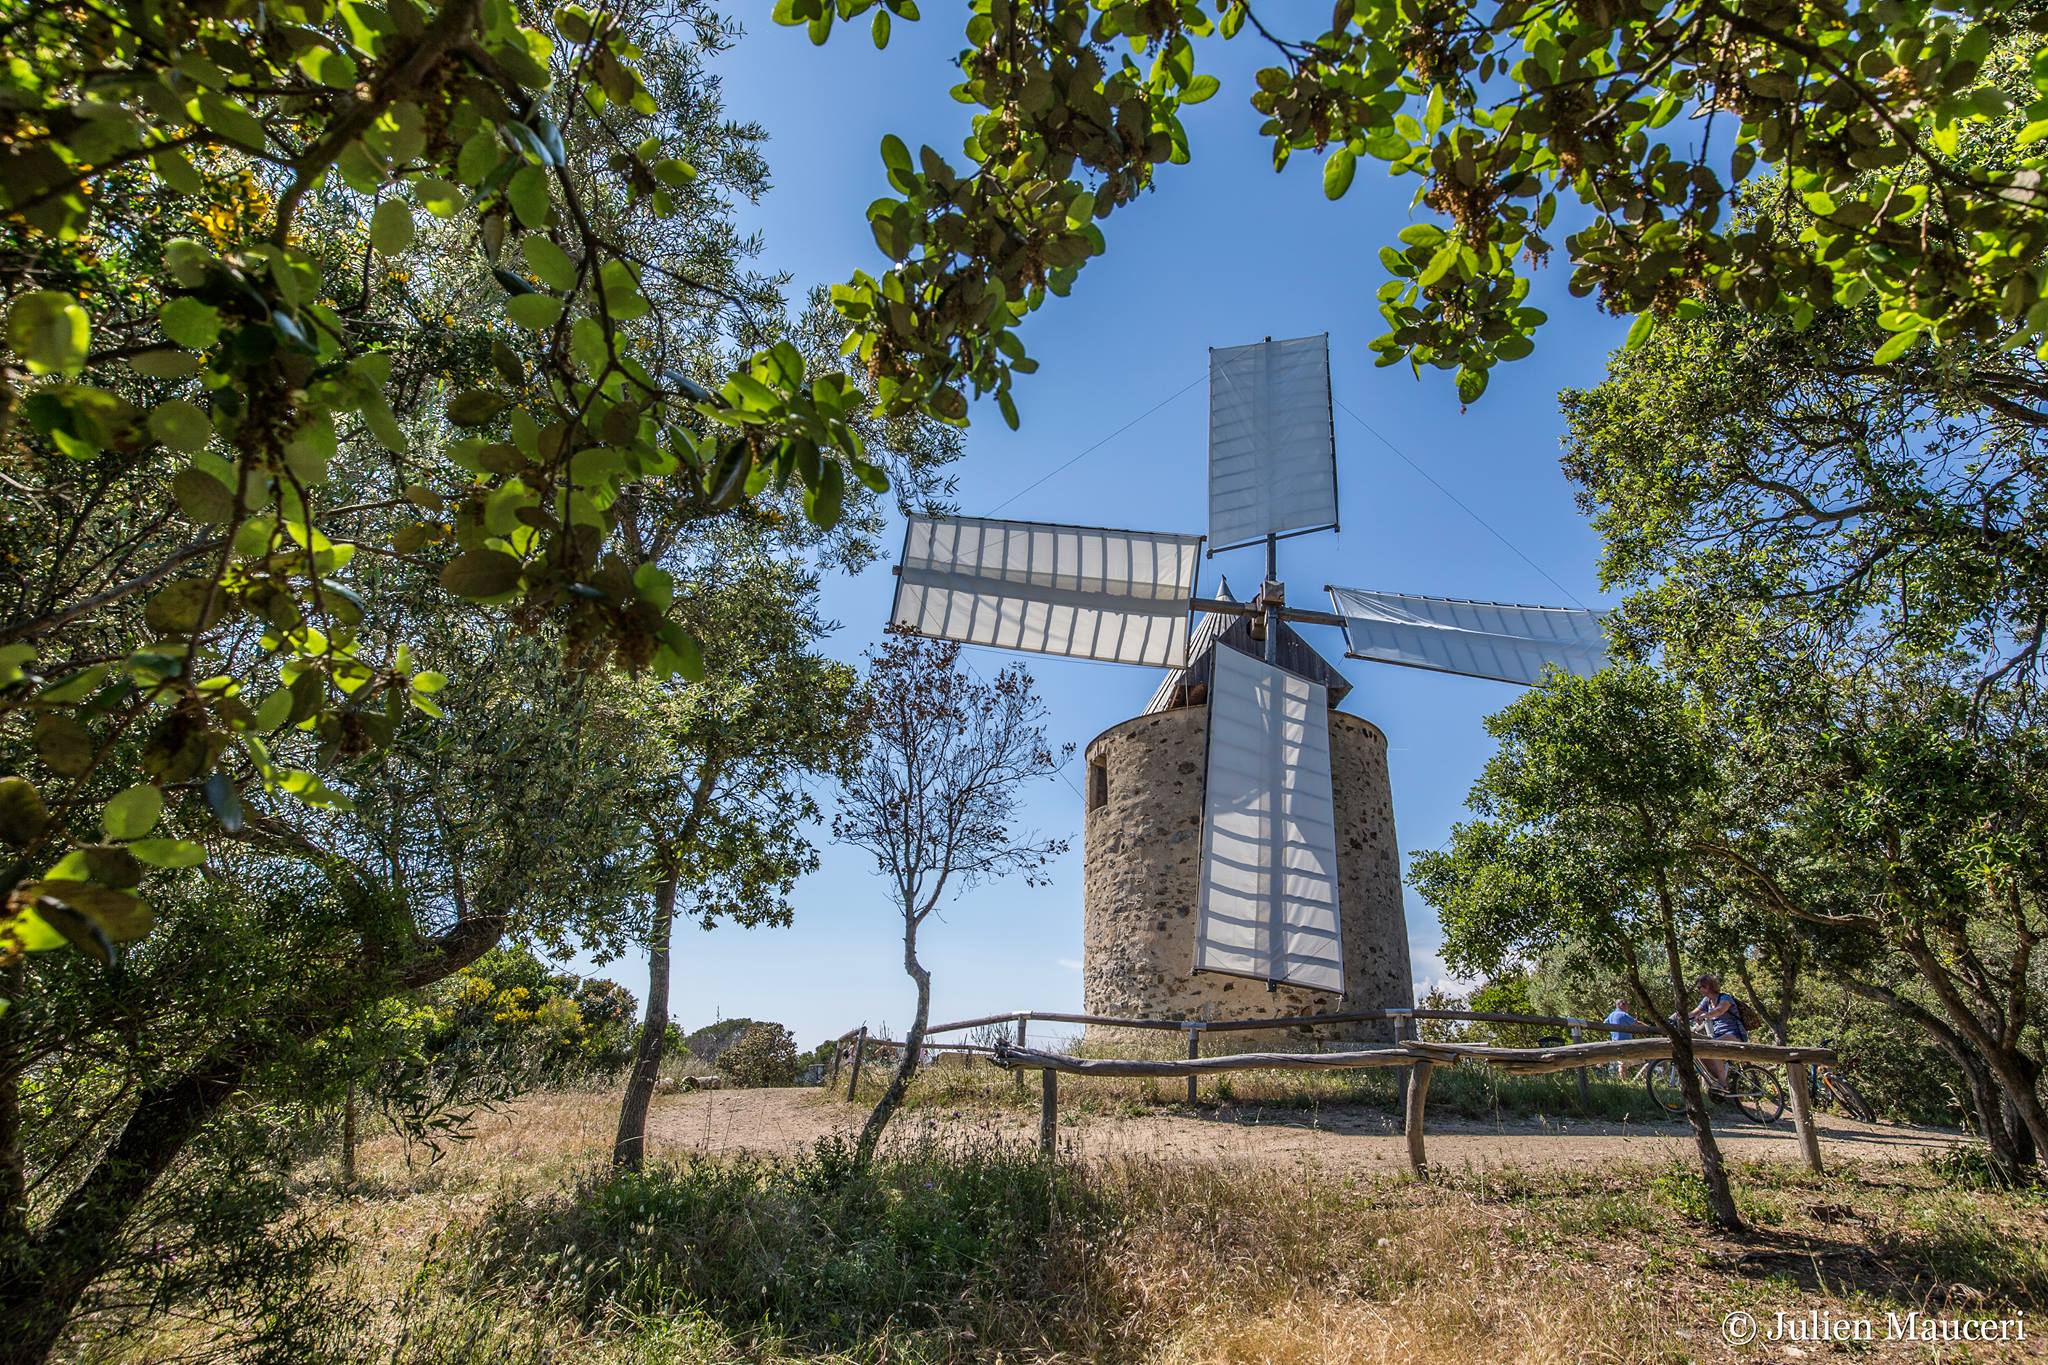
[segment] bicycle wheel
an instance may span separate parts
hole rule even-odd
[[[1865,1123],[1876,1123],[1875,1111],[1853,1086],[1847,1078],[1832,1071],[1823,1072],[1823,1080],[1830,1093],[1849,1116]]]
[[[1651,1062],[1645,1067],[1644,1082],[1650,1096],[1659,1107],[1672,1114],[1682,1114],[1685,1109],[1685,1100],[1675,1062],[1665,1059]]]
[[[1786,1098],[1783,1085],[1774,1070],[1732,1062],[1727,1069],[1727,1089],[1743,1113],[1760,1124],[1773,1124],[1782,1116],[1786,1105]]]

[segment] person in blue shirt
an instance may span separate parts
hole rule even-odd
[[[1749,1042],[1749,1036],[1742,1022],[1739,1005],[1733,996],[1722,991],[1718,978],[1710,974],[1702,974],[1693,983],[1701,1002],[1690,1012],[1690,1019],[1705,1024],[1707,1037],[1717,1040],[1740,1042]],[[1717,1091],[1726,1092],[1726,1063],[1715,1060],[1702,1059],[1701,1064],[1708,1072]]]
[[[1626,999],[1616,999],[1610,1012],[1602,1022],[1610,1026],[1640,1026],[1640,1021],[1630,1013]],[[1610,1038],[1614,1041],[1622,1041],[1639,1035],[1626,1028],[1610,1028]],[[1614,1074],[1618,1077],[1625,1075],[1625,1065],[1618,1061],[1614,1066]]]

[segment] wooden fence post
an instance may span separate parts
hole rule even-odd
[[[1395,1020],[1395,1042],[1397,1046],[1409,1040],[1413,1031],[1413,1021],[1405,1016]],[[1410,1069],[1404,1068],[1397,1073],[1397,1096],[1405,1108],[1410,1086]]]
[[[1433,1066],[1430,1062],[1418,1062],[1403,1073],[1408,1082],[1404,1111],[1404,1128],[1411,1171],[1416,1178],[1421,1179],[1427,1176],[1424,1127],[1426,1102]]]
[[[1029,1018],[1028,1014],[1022,1014],[1016,1018],[1016,1039],[1015,1046],[1021,1049],[1025,1047]],[[1020,1095],[1023,1093],[1025,1085],[1023,1069],[1016,1069],[1013,1074],[1015,1086]]]
[[[844,1037],[834,1042],[833,1051],[824,1088],[831,1092],[836,1092],[842,1057],[845,1050]]]
[[[1187,1056],[1191,1061],[1199,1057],[1201,1029],[1194,1021],[1187,1021]],[[1198,1079],[1194,1074],[1187,1077],[1187,1103],[1192,1106],[1198,1102]]]
[[[1813,1118],[1809,1081],[1810,1072],[1806,1064],[1794,1062],[1787,1064],[1787,1088],[1794,1124],[1803,1158],[1809,1170],[1816,1174],[1823,1174],[1823,1163]]]
[[[1583,1114],[1590,1108],[1589,1095],[1588,1069],[1583,1065],[1574,1070],[1579,1105]],[[1572,1043],[1576,1044],[1583,1041],[1583,1028],[1579,1025],[1575,1024],[1570,1027],[1569,1032]]]
[[[859,1030],[855,1041],[853,1057],[850,1069],[847,1097],[850,1101],[855,1098],[862,1068],[868,1031],[864,1024]]]
[[[1050,1159],[1054,1155],[1056,1146],[1057,1106],[1057,1073],[1049,1067],[1041,1070],[1042,1086],[1042,1102],[1040,1122],[1040,1146],[1042,1155]]]

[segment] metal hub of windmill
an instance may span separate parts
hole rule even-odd
[[[1235,647],[1213,650],[1203,811],[1203,845],[1194,969],[1343,995],[1344,977],[1326,687],[1280,665],[1281,622],[1338,628],[1347,657],[1532,686],[1551,668],[1586,677],[1606,662],[1600,612],[1327,587],[1331,612],[1289,606],[1278,563],[1281,539],[1339,529],[1328,334],[1210,350],[1209,530],[1206,536],[953,516],[911,516],[897,576],[891,628],[942,640],[1172,670],[1189,666],[1192,614],[1208,613],[1205,624],[1248,616],[1257,656]],[[1203,545],[1210,555],[1264,542],[1266,577],[1251,602],[1196,595]]]

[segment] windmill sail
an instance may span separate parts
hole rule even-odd
[[[1334,438],[1327,335],[1210,350],[1209,517],[1211,553],[1281,535],[1335,528],[1338,523]]]
[[[1336,840],[1326,688],[1231,648],[1214,650],[1214,676],[1210,696],[1203,853],[1194,967],[1342,994],[1344,978],[1336,877]]]
[[[1168,667],[1185,665],[1192,595],[1200,560],[1201,537],[979,518],[911,516],[907,530],[890,623],[896,628],[939,639],[1113,662]]]
[[[1606,643],[1601,623],[1604,613],[1589,610],[1505,604],[1333,588],[1328,589],[1336,612],[1343,617],[1349,657],[1534,686],[1552,664],[1575,676],[1590,676],[1606,665]]]

